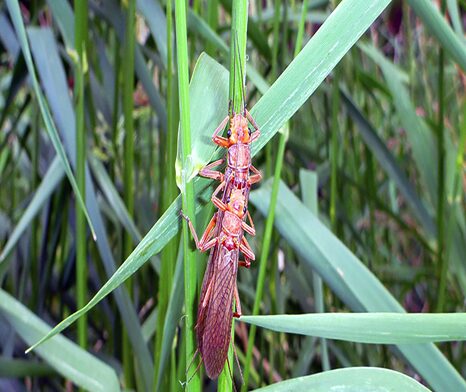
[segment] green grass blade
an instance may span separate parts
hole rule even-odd
[[[88,0],[83,0],[75,4],[76,23],[75,24],[75,44],[77,55],[74,65],[74,70],[75,84],[74,89],[76,121],[76,164],[75,168],[78,187],[81,193],[85,196],[85,175],[87,143],[85,117],[85,105],[86,75],[88,71],[87,58],[88,34]],[[85,217],[78,203],[75,205],[76,229],[76,263],[75,267],[76,277],[76,303],[78,308],[83,307],[88,300],[87,236]],[[86,349],[88,337],[87,315],[79,320],[77,324],[78,332],[78,340],[80,347]]]
[[[341,59],[380,14],[391,1],[383,0],[371,1],[369,6],[366,0],[357,0],[351,1],[347,0],[342,2],[328,18],[288,67],[252,109],[251,113],[261,128],[261,137],[252,147],[253,156],[270,140],[286,121],[297,111],[328,75]]]
[[[214,48],[218,49],[223,55],[228,55],[229,49],[225,42],[216,33],[209,25],[208,23],[193,11],[190,8],[188,11],[188,27],[190,31],[195,33],[202,37]]]
[[[195,211],[195,198],[194,187],[189,177],[189,171],[192,151],[191,120],[190,116],[189,71],[186,0],[175,0],[175,20],[176,44],[180,123],[179,136],[179,144],[181,152],[181,189],[182,208],[185,214],[190,217],[193,227],[196,228]],[[195,338],[194,334],[195,318],[195,306],[197,283],[196,249],[191,249],[191,235],[186,220],[182,221],[182,237],[184,252],[184,280],[185,314],[184,325],[186,374],[189,370],[189,364],[194,355],[195,349]],[[200,390],[200,376],[197,372],[192,378],[191,382],[187,384],[187,391]]]
[[[354,311],[381,312],[404,312],[403,308],[381,283],[355,255],[328,230],[296,197],[282,182],[280,189],[275,222],[278,230],[303,260],[316,270],[326,283],[345,304]],[[436,389],[441,390],[452,389],[458,391],[466,391],[466,383],[435,346],[429,344],[408,346],[402,345],[396,346],[407,359],[420,373],[422,377]],[[267,182],[258,190],[251,193],[251,201],[262,214],[267,214],[271,190],[271,183]]]
[[[454,32],[441,14],[439,10],[435,7],[433,2],[428,0],[408,0],[408,3],[423,22],[455,62],[466,72],[466,46],[464,40],[461,40]]]
[[[85,204],[84,199],[79,190],[64,148],[61,142],[56,128],[48,107],[47,103],[42,94],[34,68],[25,29],[21,15],[18,2],[14,0],[7,0],[8,9],[21,45],[21,47],[32,82],[34,90],[36,95],[47,132],[58,156],[63,164],[65,172],[68,178],[78,201],[85,215],[94,239],[95,239],[95,231],[91,221]],[[71,162],[73,162],[73,155],[70,154],[71,158]]]
[[[0,358],[0,378],[6,377],[7,378],[16,377],[14,378],[27,377],[42,377],[51,376],[57,373],[50,366],[41,362],[17,359]]]
[[[314,314],[288,315],[254,316],[241,316],[241,321],[276,331],[290,333],[363,343],[374,344],[412,344],[466,340],[466,313],[437,313],[433,314],[423,313],[416,314],[390,313],[318,313]]]
[[[350,97],[345,91],[341,91],[341,98],[350,116],[357,126],[356,129],[360,134],[366,144],[372,152],[381,166],[395,183],[412,209],[415,215],[424,227],[428,235],[432,237],[435,236],[435,225],[433,220],[411,182],[399,166],[394,157],[385,144],[379,137],[373,126],[365,117]]]
[[[4,261],[15,246],[28,227],[30,227],[32,221],[36,217],[43,205],[54,191],[64,175],[64,170],[62,165],[58,156],[56,156],[50,165],[39,186],[36,190],[32,199],[23,213],[19,221],[11,233],[0,255],[0,264]]]
[[[160,55],[163,63],[166,68],[167,64],[167,37],[166,18],[162,8],[159,2],[150,0],[137,0],[137,8],[141,15],[143,15],[153,38],[157,45],[158,52]]]
[[[400,72],[398,68],[388,60],[373,46],[360,44],[360,46],[374,61],[381,69],[383,73],[390,91],[393,97],[393,101],[398,114],[399,120],[406,132],[407,138],[412,150],[412,154],[423,183],[427,188],[430,204],[424,204],[430,207],[429,212],[433,212],[438,200],[438,178],[436,140],[434,134],[424,120],[417,115],[415,107],[404,84],[404,74]],[[453,235],[450,266],[455,272],[455,276],[458,280],[464,293],[466,293],[466,265],[463,261],[466,256],[466,243],[462,237],[461,230],[455,230]],[[445,132],[445,169],[446,192],[449,198],[453,191],[453,181],[455,169],[455,150],[449,133]],[[454,220],[457,224],[464,220],[464,213],[447,218]]]
[[[464,33],[464,32],[460,15],[458,0],[446,0],[448,9],[449,16],[450,16],[454,31],[463,42],[465,42]]]
[[[75,49],[75,41],[74,37],[75,33],[74,26],[74,18],[73,11],[69,3],[57,0],[47,0],[47,3],[51,10],[57,24],[62,34],[64,42],[68,50],[69,49]]]
[[[162,344],[158,369],[156,385],[156,390],[160,390],[163,375],[168,362],[169,357],[172,347],[173,340],[182,314],[183,301],[184,297],[184,286],[183,263],[183,251],[181,245],[179,249],[174,278],[169,301],[166,312],[163,331]]]
[[[93,173],[101,191],[104,195],[118,219],[126,231],[132,235],[133,243],[137,244],[142,238],[142,236],[128,212],[120,196],[106,170],[103,164],[94,157],[90,156],[88,160]]]
[[[265,392],[275,392],[305,390],[316,392],[326,392],[336,390],[343,392],[385,392],[389,391],[418,392],[428,392],[429,390],[417,381],[401,373],[391,370],[379,368],[361,367],[350,368],[334,370],[303,377],[288,380],[255,390]]]
[[[310,170],[301,169],[299,173],[301,193],[301,198],[305,206],[317,217],[319,216],[318,203],[318,176],[316,172],[308,171]],[[312,271],[312,283],[316,312],[321,313],[325,312],[324,303],[324,292],[322,278],[314,271]],[[330,366],[327,343],[325,339],[321,339],[322,355],[321,353],[322,361],[322,366],[323,370],[330,370]]]
[[[76,136],[75,123],[75,114],[67,90],[66,80],[63,65],[58,55],[58,49],[54,38],[49,29],[30,29],[35,33],[30,35],[30,40],[34,43],[33,50],[39,75],[43,84],[46,95],[54,116],[57,120],[57,125],[66,147],[72,156]],[[146,387],[150,389],[152,381],[152,360],[142,335],[141,328],[136,312],[127,292],[121,287],[115,294],[117,304],[122,318],[129,335],[138,364],[141,376],[140,378]],[[98,206],[96,192],[88,169],[86,168],[86,202],[93,223],[99,238],[96,244],[103,263],[106,275],[111,276],[116,270],[115,263],[101,213]]]
[[[149,102],[151,106],[157,114],[161,128],[165,131],[167,128],[167,117],[166,110],[159,93],[154,84],[152,79],[152,75],[146,64],[143,54],[139,45],[136,45],[135,52],[135,72],[149,98]],[[125,26],[124,21],[124,16],[119,8],[112,2],[107,2],[103,3],[93,2],[92,7],[95,12],[101,15],[108,20],[115,30],[119,40],[123,45],[124,39]],[[152,27],[151,23],[148,28]]]
[[[118,379],[114,370],[107,365],[72,342],[63,336],[60,335],[55,337],[42,347],[36,351],[39,356],[58,372],[65,377],[70,379],[77,385],[92,391],[120,391]],[[4,291],[0,289],[0,311],[7,319],[18,335],[28,344],[30,344],[42,336],[50,331],[50,327],[21,303]]]
[[[411,101],[407,90],[404,84],[406,79],[406,75],[387,59],[373,46],[365,44],[359,44],[359,47],[380,66],[385,77],[389,89],[393,97],[393,101],[399,115],[400,121],[407,133],[407,137],[412,149],[412,154],[420,173],[421,177],[429,192],[431,206],[436,204],[438,174],[436,169],[437,155],[435,147],[434,136],[427,125],[424,120],[417,116],[414,105]]]

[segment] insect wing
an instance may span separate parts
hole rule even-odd
[[[231,336],[231,327],[233,312],[232,308],[238,264],[238,251],[235,249],[230,251],[222,246],[219,250],[215,265],[215,269],[210,294],[203,325],[203,335],[200,341],[199,346],[206,370],[207,375],[212,379],[217,378],[224,366],[226,359]]]

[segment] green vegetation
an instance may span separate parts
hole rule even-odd
[[[256,226],[256,237],[248,239],[257,256],[250,269],[241,269],[237,276],[243,316],[232,324],[240,372],[233,351],[216,387],[224,392],[233,390],[231,374],[238,390],[327,390],[336,384],[356,391],[384,388],[407,391],[466,391],[465,352],[466,240],[464,162],[466,139],[464,1],[440,1],[440,9],[431,0],[256,1],[80,1],[21,2],[7,0],[0,14],[0,390],[66,390],[70,382],[81,389],[93,391],[176,391],[185,387],[193,392],[212,386],[198,362],[194,329],[197,303],[207,256],[196,251],[187,226],[178,213],[183,209],[201,233],[215,211],[210,200],[214,183],[196,175],[202,167],[225,154],[211,142],[212,133],[228,112],[229,99],[238,107],[245,93],[248,108],[262,130],[260,138],[252,146],[253,161],[265,177],[251,192],[249,207]]]

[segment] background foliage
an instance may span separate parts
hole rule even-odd
[[[197,212],[196,225],[200,233],[212,215],[210,182],[194,177],[199,169],[218,155],[209,138],[228,110],[230,24],[246,34],[246,101],[263,134],[253,147],[254,161],[265,179],[252,194],[250,206],[258,234],[251,242],[257,257],[250,270],[239,271],[238,283],[244,317],[234,323],[236,348],[245,381],[236,367],[232,369],[237,387],[291,390],[341,385],[350,391],[390,386],[395,390],[426,390],[418,381],[433,390],[466,390],[465,319],[466,245],[464,153],[466,139],[464,1],[365,1],[361,0],[251,1],[245,15],[245,1],[194,1],[189,3],[149,0],[68,2],[53,0],[30,2],[7,1],[0,9],[0,390],[70,390],[72,383],[88,390],[180,390],[189,366],[192,338],[185,328],[191,311],[182,304],[196,302],[207,256],[193,252],[191,240],[181,241],[179,211],[182,203],[177,184],[183,189],[183,207]],[[191,391],[215,387],[201,372],[187,386]],[[23,353],[65,318],[51,338],[28,354]],[[219,390],[232,390],[227,369],[218,382]],[[182,76],[189,72],[190,87]],[[180,117],[183,132],[177,137]]]

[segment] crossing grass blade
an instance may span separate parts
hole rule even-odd
[[[15,246],[25,231],[39,212],[42,206],[54,191],[64,175],[63,167],[58,157],[56,157],[52,162],[43,178],[32,199],[23,213],[19,221],[11,233],[0,255],[0,264],[4,261]]]
[[[391,313],[317,313],[315,314],[258,316],[242,316],[241,321],[245,322],[280,332],[293,333],[318,337],[372,344],[412,344],[466,340],[466,314],[458,313],[415,314]]]
[[[89,390],[96,391],[120,391],[119,381],[115,372],[111,367],[87,352],[63,336],[56,336],[36,351],[39,356],[60,374],[71,380],[77,385]],[[28,344],[30,344],[45,334],[50,331],[50,327],[21,303],[4,291],[0,289],[0,313],[5,316],[17,334]]]
[[[399,372],[386,369],[378,368],[353,367],[350,368],[334,370],[288,380],[255,390],[263,392],[279,392],[301,390],[307,390],[315,392],[325,392],[335,390],[346,392],[380,392],[393,391],[416,392],[427,392],[430,390],[415,380]]]

